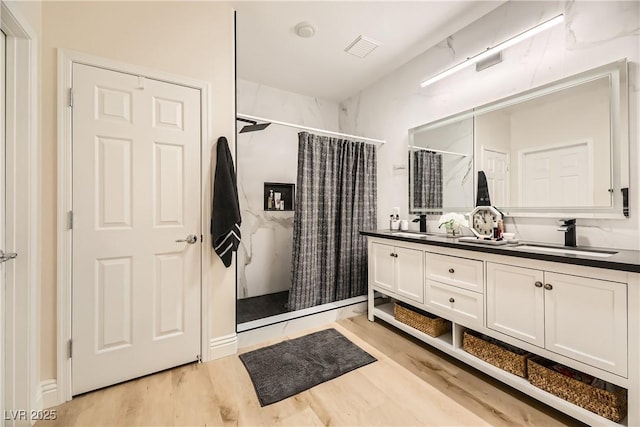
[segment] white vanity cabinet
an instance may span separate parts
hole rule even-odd
[[[385,233],[369,233],[368,238],[368,264],[369,284],[368,319],[378,318],[481,371],[589,425],[640,426],[640,274],[637,270],[640,261],[622,268],[609,268],[610,262],[585,265],[560,257],[556,260],[498,248],[485,250],[436,238],[411,241],[385,237]],[[628,417],[620,423],[615,423],[532,385],[529,381],[502,370],[464,351],[463,334],[468,329],[484,334],[550,360],[570,367],[626,389],[628,394]],[[394,318],[394,300],[375,300],[376,292],[403,302],[451,321],[451,331],[436,337],[432,337]]]
[[[424,286],[423,277],[424,273],[423,258],[423,251],[399,246],[395,246],[379,243],[374,243],[370,246],[369,259],[369,275],[374,287],[381,291],[387,291],[404,299],[420,303],[424,303]]]
[[[487,267],[487,327],[562,355],[621,376],[627,376],[627,284],[522,267],[488,262]]]

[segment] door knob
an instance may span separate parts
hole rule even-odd
[[[534,283],[535,287],[541,288],[543,286],[542,282],[538,281],[537,281]]]
[[[180,239],[175,241],[178,242],[185,242],[189,244],[195,244],[198,240],[196,236],[197,235],[191,234],[184,239]]]
[[[547,284],[544,285],[544,288],[547,290],[551,290],[553,289],[552,285],[547,283]]]
[[[455,301],[456,300],[452,297],[450,297],[449,300],[450,303],[454,303]]]
[[[5,253],[4,251],[0,250],[0,263],[3,263],[12,259],[16,258],[19,255],[16,253]]]

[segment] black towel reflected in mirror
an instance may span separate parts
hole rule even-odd
[[[476,206],[491,206],[488,186],[486,176],[484,171],[478,171],[478,184],[477,191]]]

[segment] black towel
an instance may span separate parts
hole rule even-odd
[[[477,193],[476,206],[491,206],[490,198],[489,193],[487,179],[484,171],[478,171],[478,178]]]
[[[211,227],[211,232],[213,239],[213,248],[220,257],[227,268],[231,265],[233,251],[237,251],[241,237],[240,225],[241,220],[236,181],[232,157],[225,137],[220,137],[217,142],[217,160],[215,174]]]

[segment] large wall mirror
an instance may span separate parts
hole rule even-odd
[[[623,189],[628,187],[629,164],[628,159],[628,92],[626,59],[446,118],[414,128],[409,130],[409,204],[411,213],[436,213],[446,211],[470,211],[476,204],[478,172],[482,171],[487,182],[491,203],[508,215],[545,216],[570,215],[580,217],[623,217]]]

